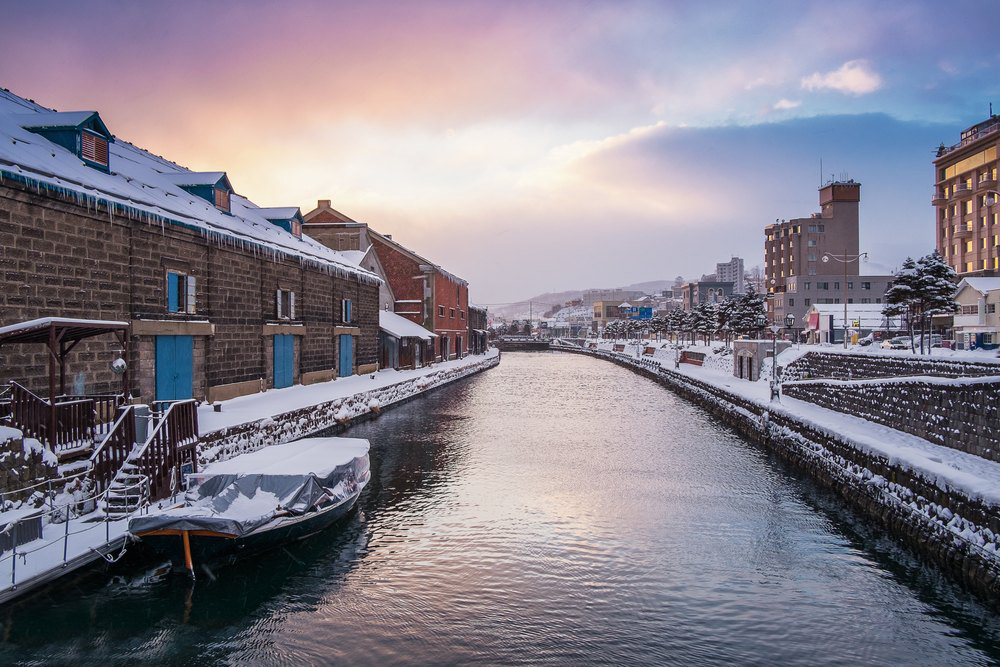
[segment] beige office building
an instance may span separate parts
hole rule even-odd
[[[960,142],[950,147],[940,146],[935,162],[935,189],[932,202],[936,209],[936,246],[938,251],[961,276],[1000,276],[1000,226],[997,219],[1000,206],[997,202],[998,152],[1000,145],[1000,116],[993,115],[988,119],[961,132]]]
[[[765,281],[768,293],[773,297],[768,299],[771,320],[784,318],[784,314],[775,311],[775,306],[784,292],[790,279],[803,276],[806,281],[809,277],[838,274],[843,278],[844,265],[832,260],[826,263],[822,262],[825,252],[840,256],[856,256],[859,251],[859,219],[860,183],[851,180],[830,182],[819,189],[820,211],[808,217],[776,222],[765,227]],[[847,279],[859,276],[858,262],[847,263]]]

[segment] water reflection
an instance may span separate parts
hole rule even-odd
[[[200,579],[192,591],[183,578],[161,577],[135,566],[111,583],[82,583],[10,610],[0,663],[112,664],[146,660],[175,664],[719,664],[987,663],[999,656],[997,618],[844,510],[837,500],[798,477],[691,405],[628,371],[592,358],[554,354],[506,354],[501,367],[388,412],[347,434],[372,440],[372,479],[355,512],[331,531]]]

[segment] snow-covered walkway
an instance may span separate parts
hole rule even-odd
[[[104,522],[104,513],[98,510],[66,522],[48,524],[43,527],[42,537],[17,547],[15,551],[5,551],[0,559],[0,603],[4,602],[81,567],[108,555],[113,558],[118,556],[127,532],[128,518]]]
[[[199,428],[202,434],[213,432],[304,408],[311,407],[339,399],[343,399],[407,381],[436,374],[446,370],[465,368],[495,357],[499,352],[491,348],[485,355],[474,355],[413,370],[381,370],[372,374],[352,376],[310,385],[296,385],[281,389],[274,389],[221,402],[221,412],[215,412],[213,406],[205,404],[198,409]]]
[[[771,402],[768,380],[764,377],[756,382],[742,380],[725,371],[710,367],[682,364],[675,370],[673,360],[643,356],[646,360],[658,363],[661,367],[726,390],[773,412],[786,415],[825,433],[847,439],[860,450],[887,458],[889,462],[916,473],[943,490],[954,489],[971,498],[980,500],[989,505],[1000,507],[1000,463],[930,442],[926,439],[854,416],[841,413],[804,401],[782,396],[779,401]],[[778,358],[785,365],[802,351],[791,349]],[[625,352],[616,354],[627,359],[636,359],[635,347],[629,345]],[[609,352],[610,345],[602,343],[603,352]]]

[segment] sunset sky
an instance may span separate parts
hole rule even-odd
[[[871,252],[870,273],[887,272],[907,255],[933,250],[932,161],[937,144],[957,142],[960,130],[987,117],[990,100],[1000,109],[1000,44],[995,37],[1000,8],[995,2],[731,2],[211,2],[2,2],[0,85],[58,110],[97,109],[115,135],[193,169],[225,169],[237,191],[263,206],[297,205],[307,212],[321,198],[470,280],[473,301],[497,304],[552,290],[606,286],[709,272],[733,253],[762,265],[764,224],[816,211],[821,158],[826,178],[845,174],[862,182],[862,249]]]

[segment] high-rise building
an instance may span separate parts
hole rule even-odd
[[[997,192],[998,180],[998,150],[1000,146],[1000,116],[992,115],[988,119],[964,130],[958,143],[950,147],[940,146],[935,162],[935,189],[932,203],[936,209],[936,246],[938,251],[961,276],[994,276],[1000,272],[1000,227],[998,219],[1000,193]]]
[[[850,180],[829,182],[819,189],[820,212],[814,213],[809,217],[777,222],[765,227],[765,282],[767,290],[769,319],[784,325],[786,315],[792,314],[796,327],[801,327],[804,314],[812,304],[876,304],[880,303],[891,276],[860,276],[860,265],[858,261],[840,262],[835,258],[856,257],[859,252],[859,221],[860,183]],[[835,255],[824,262],[825,254]]]
[[[859,234],[859,221],[860,183],[851,180],[842,182],[836,181],[824,185],[819,191],[819,200],[821,211],[806,218],[778,221],[765,227],[765,276],[768,293],[783,293],[787,277],[803,275],[815,275],[828,270],[822,263],[824,254],[853,255],[858,254]],[[848,275],[858,275],[858,265],[854,263],[848,267]]]
[[[744,262],[742,258],[738,257],[732,257],[730,261],[716,264],[716,280],[720,282],[729,282],[733,283],[733,294],[745,294]]]

